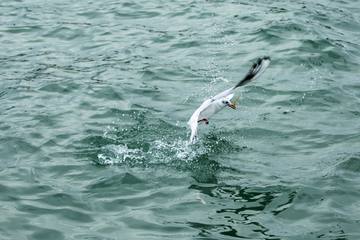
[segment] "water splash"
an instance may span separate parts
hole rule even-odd
[[[187,141],[181,140],[177,140],[173,142],[167,142],[164,140],[156,140],[149,143],[149,148],[146,150],[138,148],[132,148],[125,144],[121,144],[117,145],[113,144],[107,145],[102,148],[102,153],[98,154],[98,159],[100,164],[105,165],[123,164],[138,165],[144,165],[148,166],[152,164],[167,163],[176,161],[187,162],[192,161],[198,157],[207,153],[211,150],[202,144],[191,144]]]
[[[110,144],[112,145],[107,145],[103,147],[103,153],[99,154],[98,155],[98,159],[100,164],[106,165],[110,165],[115,164],[124,163],[127,161],[140,161],[144,159],[144,155],[142,151],[139,149],[130,149],[125,145],[118,145]]]

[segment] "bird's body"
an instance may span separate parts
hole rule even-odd
[[[208,125],[208,118],[222,110],[224,107],[228,106],[234,109],[236,105],[237,99],[232,105],[230,101],[235,94],[230,93],[236,88],[245,85],[250,82],[254,80],[262,74],[268,66],[270,62],[270,57],[264,57],[254,64],[247,75],[234,87],[228,89],[222,92],[210,99],[205,100],[201,106],[196,110],[188,122],[191,128],[191,134],[190,141],[193,141],[197,135],[197,131],[198,123],[203,121]]]

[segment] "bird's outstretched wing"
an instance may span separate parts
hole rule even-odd
[[[199,116],[201,113],[203,111],[212,104],[211,101],[211,99],[208,99],[194,112],[192,116],[188,122],[191,128],[191,134],[190,141],[194,140],[197,134],[198,120]]]
[[[248,73],[233,89],[247,84],[252,81],[253,81],[259,77],[266,69],[269,66],[270,62],[270,57],[265,57],[260,59],[255,63],[254,63],[252,67]]]
[[[230,94],[232,90],[233,90],[238,87],[243,86],[253,81],[261,75],[266,69],[269,66],[270,62],[270,57],[265,57],[260,59],[255,63],[253,65],[246,76],[235,86],[224,91],[218,94],[211,99],[212,101],[213,102],[217,100],[218,99],[223,98]]]
[[[227,97],[232,91],[235,87],[231,87],[233,88],[230,88],[218,94],[212,98],[211,97],[211,102],[213,102],[219,99],[221,99]]]

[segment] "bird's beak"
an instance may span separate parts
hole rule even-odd
[[[235,100],[234,104],[231,104],[228,106],[234,109],[236,109],[236,106],[237,102],[241,96],[241,95]]]

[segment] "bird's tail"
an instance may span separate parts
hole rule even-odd
[[[241,86],[245,85],[259,77],[266,69],[269,66],[270,62],[270,57],[262,57],[264,58],[260,58],[256,63],[255,62],[249,72],[234,88],[234,89]]]

